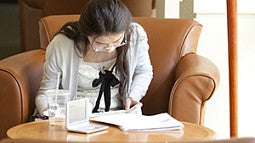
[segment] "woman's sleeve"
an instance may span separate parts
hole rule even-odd
[[[129,95],[132,99],[139,102],[146,93],[151,82],[153,75],[153,70],[150,59],[149,52],[149,48],[147,35],[143,28],[139,25],[136,25],[136,42],[135,47],[137,52],[135,55],[136,60],[134,60],[134,63],[130,63],[131,65],[134,64],[134,71],[132,79],[131,84]]]
[[[41,116],[42,114],[43,116],[43,111],[47,110],[47,99],[45,94],[43,93],[47,90],[52,89],[56,89],[57,85],[57,76],[58,72],[61,72],[59,67],[58,64],[59,57],[58,46],[58,38],[54,38],[47,48],[45,57],[44,70],[40,87],[35,100],[36,107]]]

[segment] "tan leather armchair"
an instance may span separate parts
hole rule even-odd
[[[37,49],[39,49],[39,33],[38,31],[39,27],[38,23],[40,18],[51,15],[68,14],[80,14],[81,11],[84,6],[89,0],[18,0],[19,7],[20,11],[21,39],[21,47],[22,51],[27,51]],[[122,0],[124,4],[128,7],[131,12],[133,16],[137,16],[148,17],[152,16],[153,9],[155,9],[155,0]]]
[[[134,18],[134,20],[143,26],[148,35],[150,48],[149,51],[153,68],[154,76],[152,82],[146,95],[142,100],[143,104],[143,113],[148,115],[163,112],[169,112],[171,115],[179,120],[193,123],[203,125],[205,102],[210,99],[217,87],[219,82],[219,72],[216,66],[209,60],[201,56],[196,54],[197,45],[202,26],[197,22],[192,20],[176,19],[139,18]],[[68,21],[77,21],[80,15],[60,15],[46,17],[40,20],[40,29],[41,49],[34,50],[26,52],[4,59],[0,61],[0,106],[1,104],[0,113],[0,137],[5,137],[7,129],[15,125],[27,122],[34,109],[36,92],[39,88],[42,75],[42,69],[45,58],[45,49],[52,38],[62,25]]]

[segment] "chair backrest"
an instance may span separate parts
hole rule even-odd
[[[86,5],[89,0],[18,0],[19,7],[20,11],[21,35],[21,47],[23,51],[27,51],[35,49],[39,49],[39,41],[38,24],[38,20],[46,16],[53,15],[76,14],[80,14],[84,6],[85,5]],[[153,9],[155,9],[155,0],[122,0],[122,1],[128,8],[133,16],[149,17],[156,14],[153,13]]]
[[[152,11],[155,9],[155,5],[156,1],[154,0],[121,0],[127,7],[130,11],[133,16],[138,17],[151,17],[155,16],[155,13]]]
[[[185,55],[189,53],[195,53],[202,26],[197,22],[193,20],[175,19],[165,19],[153,18],[137,17],[133,20],[142,25],[147,33],[150,47],[149,51],[153,68],[154,76],[152,82],[146,95],[142,100],[144,104],[143,109],[143,114],[153,114],[163,112],[167,112],[168,108],[169,100],[169,96],[174,83],[175,72],[178,61]],[[79,15],[60,15],[56,16],[50,16],[42,18],[39,23],[40,30],[40,34],[41,48],[45,49],[54,36],[54,35],[61,27],[64,23],[71,21],[76,21],[79,19]]]

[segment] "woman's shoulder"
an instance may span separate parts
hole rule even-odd
[[[73,40],[69,38],[62,34],[57,34],[52,40],[49,44],[46,49],[46,57],[65,57],[63,58],[68,57],[70,57],[70,54],[74,52],[75,48],[75,45]],[[66,59],[67,61],[67,58]]]
[[[133,22],[132,22],[130,26],[130,46],[129,51],[131,52],[131,56],[133,57],[137,57],[133,55],[135,55],[143,52],[148,50],[149,47],[147,42],[148,42],[147,34],[144,29],[139,23]],[[140,46],[137,46],[138,45]]]
[[[52,49],[59,51],[67,51],[73,48],[69,48],[74,46],[74,41],[63,34],[59,34],[55,35],[51,42],[49,44],[46,50],[54,50]]]
[[[54,43],[56,45],[61,45],[61,46],[65,45],[69,45],[74,43],[74,40],[73,40],[69,38],[63,34],[60,33],[60,34],[55,35],[51,42],[52,43]]]
[[[136,22],[132,22],[130,25],[130,29],[131,33],[136,34],[138,36],[147,36],[147,35],[143,27],[142,28],[142,24],[141,26],[140,24]]]

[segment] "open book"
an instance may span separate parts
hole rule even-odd
[[[152,115],[148,116],[139,114],[114,114],[102,116],[94,117],[95,118],[90,118],[91,121],[101,122],[110,124],[118,126],[121,130],[126,131],[148,131],[167,130],[176,130],[183,129],[184,127],[184,125],[179,121],[170,116],[168,113],[159,113],[161,114]]]

